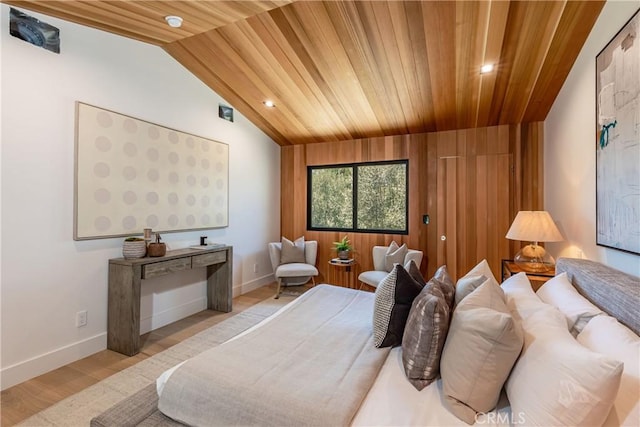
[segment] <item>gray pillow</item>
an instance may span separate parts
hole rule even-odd
[[[449,324],[450,308],[438,284],[435,279],[431,279],[422,290],[413,302],[406,325],[402,341],[402,359],[405,372],[408,380],[417,390],[421,390],[435,380],[438,376],[441,355],[446,338]]]
[[[489,280],[493,283],[498,284],[492,272],[486,259],[483,259],[464,276],[458,280],[455,291],[455,305],[457,306],[463,298],[469,294],[487,280]]]
[[[486,282],[490,281],[485,275],[481,275],[479,276],[466,276],[458,280],[455,290],[455,297],[454,306],[457,306],[465,297],[471,293],[481,285]]]
[[[422,284],[416,282],[400,264],[396,264],[393,269],[379,284],[375,293],[373,319],[373,327],[374,343],[377,348],[401,345],[405,327],[413,301],[423,288]]]
[[[305,263],[305,246],[304,235],[293,242],[282,236],[281,246],[281,250],[280,265],[284,264],[295,263]]]

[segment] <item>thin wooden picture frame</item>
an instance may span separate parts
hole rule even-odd
[[[75,166],[74,181],[74,240],[86,240],[142,234],[145,227],[160,232],[174,232],[228,227],[229,221],[229,148],[227,144],[198,136],[80,102],[76,102]]]

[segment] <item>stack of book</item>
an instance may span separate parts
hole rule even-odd
[[[331,263],[338,264],[351,264],[355,261],[354,260],[353,258],[347,259],[333,258],[331,261]]]

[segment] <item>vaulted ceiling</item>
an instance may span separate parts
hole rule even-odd
[[[544,120],[605,2],[599,1],[192,1],[4,0],[10,4],[160,46],[281,145],[347,140],[367,137],[459,129]],[[170,28],[163,19],[168,15],[178,15],[185,19],[182,28]],[[488,62],[496,65],[492,73],[480,74],[480,67]],[[276,108],[266,108],[262,102],[270,98]]]

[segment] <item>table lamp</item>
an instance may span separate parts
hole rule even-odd
[[[544,272],[552,269],[555,264],[555,260],[548,254],[544,248],[538,245],[538,242],[555,242],[564,240],[549,213],[545,211],[519,211],[506,235],[507,239],[533,242],[521,248],[514,258],[514,262],[523,270],[527,272]]]

